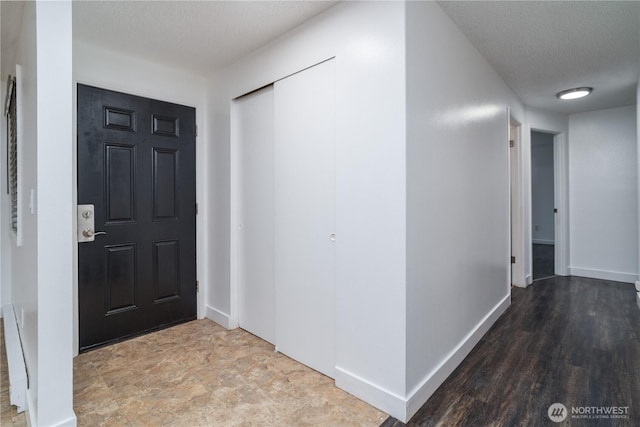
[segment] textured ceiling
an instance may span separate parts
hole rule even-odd
[[[640,2],[594,1],[441,1],[440,5],[526,105],[557,112],[570,113],[634,104],[640,61]],[[229,64],[333,5],[335,1],[148,1],[135,2],[102,1],[73,1],[74,37],[110,49],[124,52],[162,63],[177,65],[198,74],[207,75]],[[2,51],[11,51],[22,10],[20,3],[2,1]],[[594,93],[585,99],[562,103],[554,97],[558,91],[578,86],[594,86]]]
[[[18,38],[24,7],[24,2],[0,1],[0,13],[1,21],[0,26],[1,30],[0,37],[1,41],[0,48],[3,53],[3,59],[0,70],[2,79],[6,79],[9,74],[15,74],[15,52],[17,45]]]
[[[206,75],[231,63],[260,46],[295,27],[333,5],[335,1],[125,1],[73,1],[73,25],[74,37],[96,45],[138,56],[157,62],[176,65],[197,74]]]
[[[479,1],[465,2],[443,1],[440,5],[508,84],[527,105],[557,112],[572,113],[633,104],[636,100],[636,91],[640,61],[640,2],[590,1],[529,1],[491,2]],[[579,86],[592,86],[595,90],[589,97],[573,101],[560,101],[554,96],[558,91]]]

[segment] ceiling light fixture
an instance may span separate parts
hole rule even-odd
[[[557,98],[564,100],[569,100],[576,99],[584,97],[588,95],[592,92],[593,88],[589,87],[578,87],[580,88],[575,88],[562,91],[556,94]]]

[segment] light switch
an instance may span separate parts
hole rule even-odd
[[[32,215],[35,214],[35,190],[33,189],[30,190],[29,203],[29,208],[30,212]]]

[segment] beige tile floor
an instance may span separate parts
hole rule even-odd
[[[316,426],[379,426],[388,416],[336,387],[333,380],[275,351],[272,345],[240,329],[229,331],[208,320],[197,320],[80,355],[74,361],[74,406],[79,426]]]

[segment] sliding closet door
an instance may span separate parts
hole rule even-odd
[[[334,377],[335,249],[335,83],[334,60],[330,60],[286,78],[275,83],[274,110],[275,116],[275,214],[276,344],[277,350],[329,376]]]
[[[270,342],[275,344],[274,273],[274,153],[273,130],[273,87],[271,86],[236,100],[233,112],[235,137],[234,141],[237,145],[237,205],[238,223],[237,227],[238,239],[238,295],[239,323],[240,327]]]

